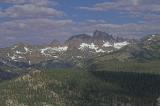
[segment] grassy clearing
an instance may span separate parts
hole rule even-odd
[[[128,72],[143,73],[159,74],[160,74],[160,61],[154,61],[144,62],[128,61],[123,61],[125,62],[121,61],[115,60],[112,60],[108,61],[98,61],[94,63],[92,63],[89,67],[90,70],[93,71],[107,71],[122,72]]]

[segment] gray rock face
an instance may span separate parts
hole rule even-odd
[[[60,41],[57,40],[53,40],[49,45],[49,46],[56,47],[61,46],[62,45]]]
[[[95,40],[99,40],[110,41],[114,41],[115,39],[113,36],[108,34],[108,33],[96,30],[93,34],[93,37],[91,37]]]

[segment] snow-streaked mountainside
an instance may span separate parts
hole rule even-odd
[[[63,63],[63,65],[67,63],[82,65],[80,64],[81,62],[80,61],[84,60],[98,56],[110,54],[112,55],[115,51],[121,51],[117,53],[119,53],[124,54],[120,52],[124,49],[121,48],[127,47],[131,47],[124,50],[128,53],[133,50],[132,54],[137,55],[141,55],[138,53],[144,54],[143,52],[153,51],[151,47],[149,46],[155,45],[153,44],[159,45],[159,35],[153,35],[145,37],[139,42],[129,39],[120,38],[116,38],[104,32],[98,31],[96,30],[93,34],[93,35],[82,34],[70,37],[70,38],[63,43],[63,44],[58,41],[54,40],[54,41],[47,45],[31,45],[22,43],[16,44],[10,47],[6,48],[1,48],[0,51],[0,55],[1,63],[12,65],[24,66],[28,66],[38,64],[48,64],[45,62],[49,61],[51,63]],[[127,56],[128,55],[124,56],[127,57]],[[158,47],[160,46],[155,46]]]
[[[70,37],[64,44],[62,44],[58,41],[54,40],[53,42],[48,45],[39,46],[35,46],[27,44],[19,43],[7,48],[2,48],[0,51],[0,58],[2,58],[8,61],[21,62],[23,62],[30,65],[39,63],[43,61],[52,60],[62,60],[65,58],[83,58],[99,54],[106,53],[110,53],[114,51],[118,50],[131,43],[130,40],[128,40],[121,38],[115,38],[111,35],[108,34],[104,32],[98,31],[96,30],[93,34],[92,36],[84,34],[82,34]],[[77,53],[72,53],[75,52]]]
[[[127,70],[128,68],[129,63],[131,68],[132,66],[133,65],[138,64],[142,62],[148,62],[152,61],[153,64],[149,64],[144,67],[149,67],[154,64],[155,70],[159,70],[159,64],[158,66],[156,65],[160,63],[159,62],[155,62],[160,60],[160,37],[158,34],[147,36],[137,41],[136,40],[119,38],[115,38],[112,36],[104,32],[99,31],[95,31],[93,35],[91,36],[84,34],[77,35],[71,37],[67,40],[63,44],[58,41],[54,40],[54,41],[47,45],[31,45],[22,43],[16,44],[10,47],[0,49],[0,69],[4,75],[8,78],[11,78],[7,76],[15,76],[19,75],[25,71],[23,70],[28,70],[36,68],[37,69],[42,69],[65,68],[85,68],[90,67],[99,70],[103,69],[103,66],[106,70],[110,65],[112,70],[115,66],[117,64],[122,64],[122,70],[124,70],[125,66]],[[146,68],[147,71],[150,68]],[[139,67],[141,66],[136,66]]]

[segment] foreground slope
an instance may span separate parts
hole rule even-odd
[[[105,77],[101,73],[92,73],[87,71],[74,69],[66,70],[52,70],[38,71],[40,70],[31,71],[30,73],[20,77],[13,80],[0,83],[0,104],[3,106],[110,106],[114,105],[139,106],[154,106],[159,95],[159,90],[160,86],[156,85],[160,80],[160,79],[156,79],[160,76],[147,76],[149,78],[145,80],[137,79],[137,75],[129,75],[127,78],[122,75],[117,77],[112,74]],[[139,85],[135,84],[130,78],[139,80]],[[150,89],[150,85],[158,89]],[[152,85],[150,82],[152,81],[156,82]],[[134,91],[131,87],[135,86]],[[142,75],[145,79],[146,75]],[[102,79],[106,77],[108,79]],[[144,85],[141,85],[143,81]],[[144,92],[144,87],[146,88]],[[102,75],[101,77],[98,76]],[[123,76],[123,81],[122,79]]]

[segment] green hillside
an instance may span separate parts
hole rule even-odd
[[[131,82],[123,83],[121,82],[117,79],[103,79],[103,76],[99,77],[100,73],[94,73],[82,70],[78,70],[72,69],[69,70],[63,70],[33,71],[28,73],[30,74],[27,74],[18,78],[14,79],[13,80],[0,83],[0,104],[3,106],[109,106],[115,104],[134,104],[148,106],[152,106],[150,105],[154,103],[154,99],[158,96],[154,95],[152,95],[153,91],[151,94],[145,93],[146,94],[141,93],[139,93],[143,95],[132,95],[135,94],[133,90],[129,88],[129,86],[134,86],[133,82],[131,85],[126,84]],[[142,90],[141,89],[137,89],[136,93],[139,94],[138,92]],[[143,99],[143,102],[138,101]],[[148,82],[146,85],[149,86]]]
[[[121,89],[118,85],[114,84],[107,83],[103,81],[99,80],[92,75],[85,71],[67,70],[55,70],[53,71],[37,71],[31,72],[28,74],[24,76],[15,79],[11,81],[4,82],[0,84],[0,104],[4,106],[57,106],[71,106],[94,105],[95,103],[98,105],[102,104],[106,104],[110,101],[104,101],[107,100],[108,95],[112,95],[117,91]],[[110,90],[115,91],[111,93],[110,94]]]
[[[97,57],[87,61],[86,64],[86,65],[90,71],[110,71],[121,72],[121,71],[125,72],[129,72],[148,73],[152,73],[159,74],[160,72],[160,36],[158,35],[156,36],[150,36],[143,39],[138,43],[134,44],[131,44],[125,47],[120,50],[113,53],[100,56]]]

